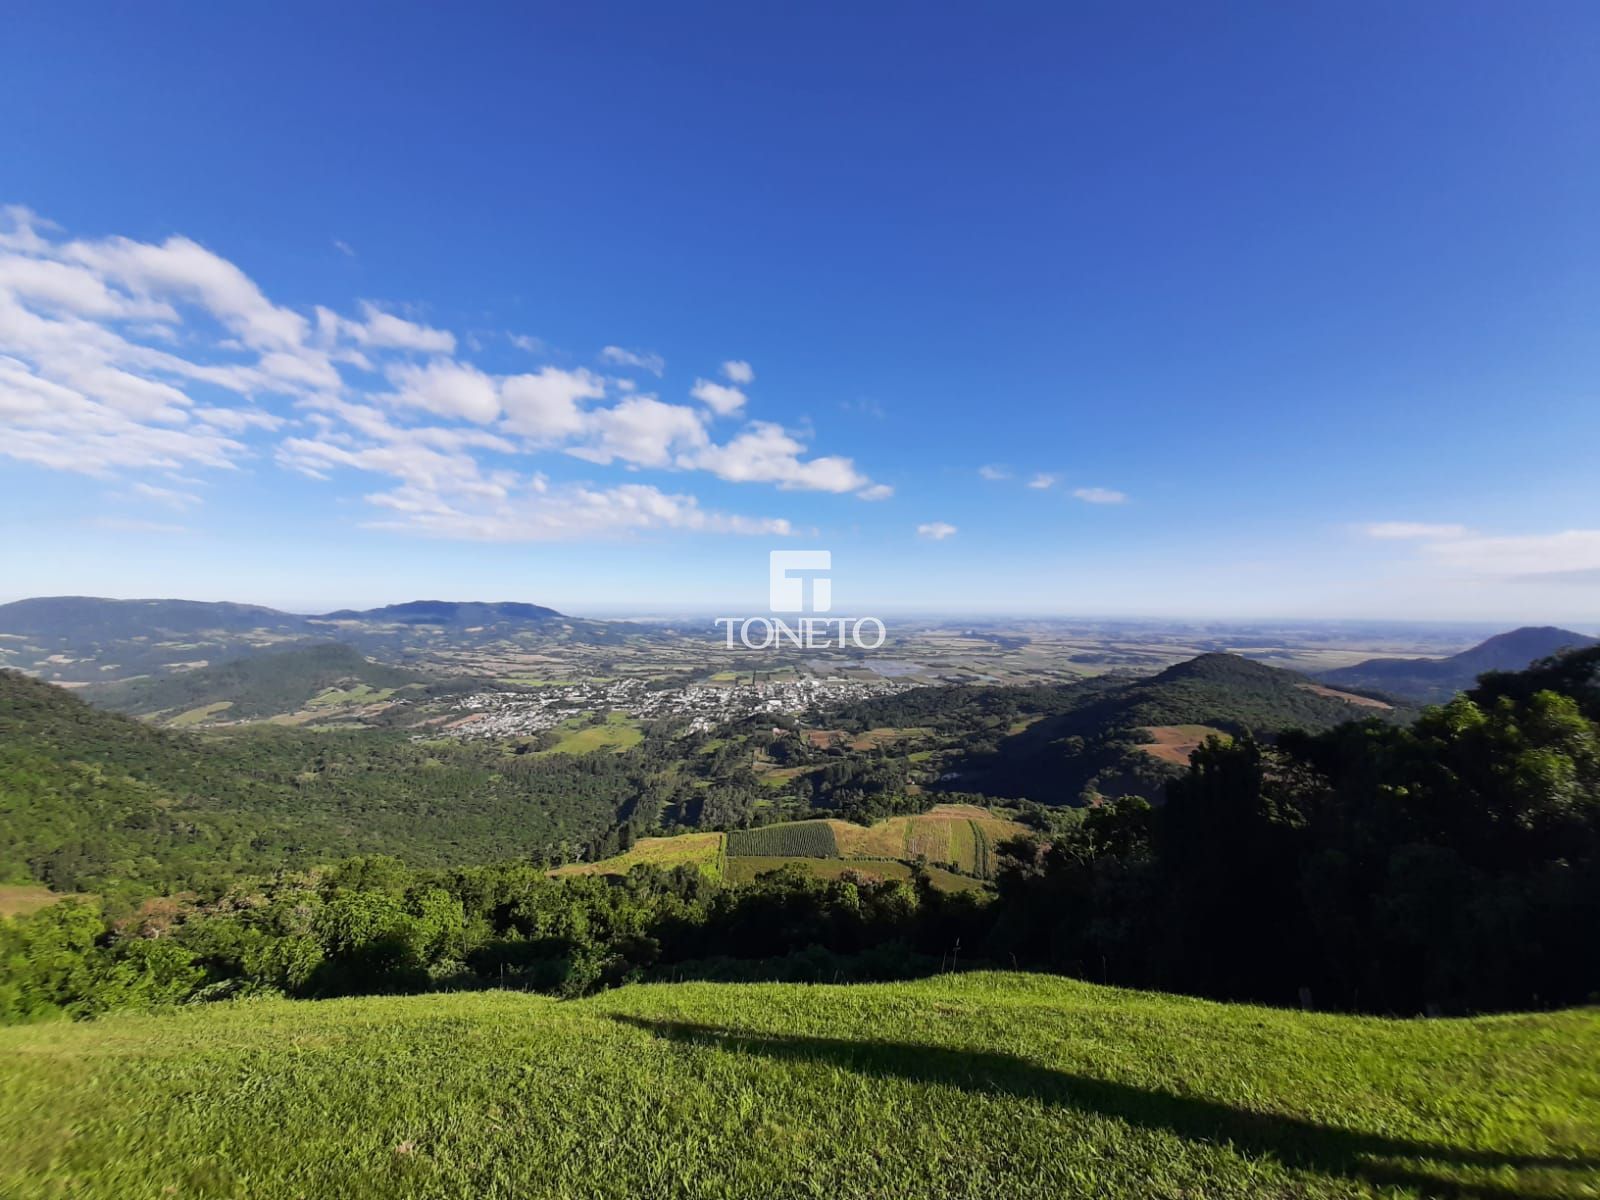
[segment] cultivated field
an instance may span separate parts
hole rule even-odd
[[[728,834],[728,853],[732,856],[770,856],[822,858],[837,858],[840,852],[834,829],[847,823],[827,820],[812,820],[772,825],[753,829],[733,831]]]
[[[558,876],[586,874],[625,875],[633,866],[645,864],[665,869],[690,864],[716,879],[723,875],[724,834],[717,832],[687,834],[670,837],[649,837],[639,839],[633,847],[625,853],[592,863],[571,864],[557,869],[551,873]]]
[[[1029,975],[982,973],[887,985],[667,984],[636,986],[574,1002],[506,992],[296,1002],[267,1000],[0,1030],[0,1194],[15,1200],[125,1200],[130,1197],[563,1198],[929,1197],[981,1200],[1074,1195],[1108,1200],[1472,1196],[1530,1200],[1595,1195],[1600,1188],[1600,1012],[1593,1010],[1467,1020],[1377,1020],[1224,1005]]]

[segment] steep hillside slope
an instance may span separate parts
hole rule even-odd
[[[0,671],[0,883],[40,882],[61,891],[174,890],[248,873],[329,861],[355,853],[388,853],[417,865],[452,865],[537,856],[559,841],[590,839],[615,821],[618,810],[648,787],[642,767],[623,756],[505,756],[496,747],[416,744],[401,735],[377,732],[317,733],[271,728],[203,739],[91,707],[63,689],[11,672]]]
[[[1471,687],[1479,675],[1488,671],[1521,671],[1533,662],[1565,650],[1596,645],[1596,639],[1564,629],[1547,627],[1524,627],[1491,638],[1454,656],[1438,660],[1381,658],[1322,673],[1316,678],[1332,686],[1374,690],[1419,703],[1438,703],[1449,699],[1453,694]]]
[[[248,720],[293,712],[318,701],[330,709],[343,693],[354,701],[382,699],[403,688],[421,689],[429,683],[428,676],[371,662],[348,645],[328,643],[266,653],[157,678],[132,680],[91,689],[85,694],[93,702],[120,712],[184,719]]]
[[[1233,655],[1210,652],[1142,680],[1103,678],[1055,688],[972,688],[922,689],[846,708],[842,715],[857,725],[915,723],[954,737],[969,748],[948,760],[943,783],[952,789],[1059,804],[1090,801],[1099,796],[1130,795],[1159,798],[1167,781],[1181,771],[1183,759],[1169,751],[1211,731],[1269,737],[1287,727],[1318,731],[1347,721],[1374,718],[1395,722],[1411,715],[1408,709],[1366,696],[1338,691],[1302,675]]]
[[[635,986],[569,1003],[506,991],[307,1002],[267,1001],[0,1029],[1,1194],[25,1200],[69,1194],[91,1200],[165,1194],[375,1200],[396,1197],[913,1197],[985,1200],[1046,1196],[1287,1198],[1478,1196],[1538,1200],[1600,1191],[1600,1104],[1591,1069],[1600,1056],[1600,1014],[1587,1010],[1477,1020],[1389,1021],[1217,1004],[1036,976],[979,972],[890,985],[670,984]]]

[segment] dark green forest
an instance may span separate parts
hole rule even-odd
[[[315,732],[261,725],[225,734],[190,734],[166,730],[87,706],[63,690],[13,673],[0,673],[0,881],[37,881],[61,891],[137,894],[217,885],[238,875],[313,865],[353,854],[400,853],[414,866],[457,864],[563,853],[601,834],[651,787],[639,758],[627,756],[528,756],[483,744],[412,741],[400,734],[379,731]]]

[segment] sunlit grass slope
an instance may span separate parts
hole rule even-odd
[[[874,986],[672,984],[634,987],[571,1003],[509,992],[310,1002],[269,1001],[0,1031],[0,1194],[9,1197],[877,1197],[1312,1197],[1476,1194],[1504,1198],[1596,1195],[1600,1180],[1600,1014],[1593,1010],[1464,1021],[1396,1022],[1283,1012],[1119,991],[1042,976],[980,974]]]
[[[627,852],[594,862],[572,864],[558,868],[551,873],[558,876],[585,874],[625,875],[636,865],[649,865],[664,869],[685,865],[696,866],[704,873],[714,878],[722,877],[724,856],[723,852],[724,834],[717,832],[704,832],[665,837],[640,838]]]

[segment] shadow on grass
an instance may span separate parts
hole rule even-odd
[[[952,1086],[979,1093],[1018,1097],[1113,1118],[1137,1127],[1165,1131],[1192,1141],[1229,1146],[1251,1157],[1269,1157],[1291,1168],[1361,1180],[1377,1186],[1411,1188],[1429,1198],[1482,1197],[1486,1200],[1537,1200],[1577,1194],[1580,1184],[1595,1185],[1595,1179],[1577,1179],[1570,1173],[1600,1169],[1600,1158],[1502,1153],[1394,1138],[1328,1126],[1293,1117],[1244,1110],[1212,1100],[1135,1087],[1040,1066],[1014,1056],[925,1045],[786,1036],[616,1015],[612,1019],[669,1040],[789,1061],[830,1063],[867,1075]],[[1430,1168],[1534,1171],[1510,1184],[1452,1179]]]

